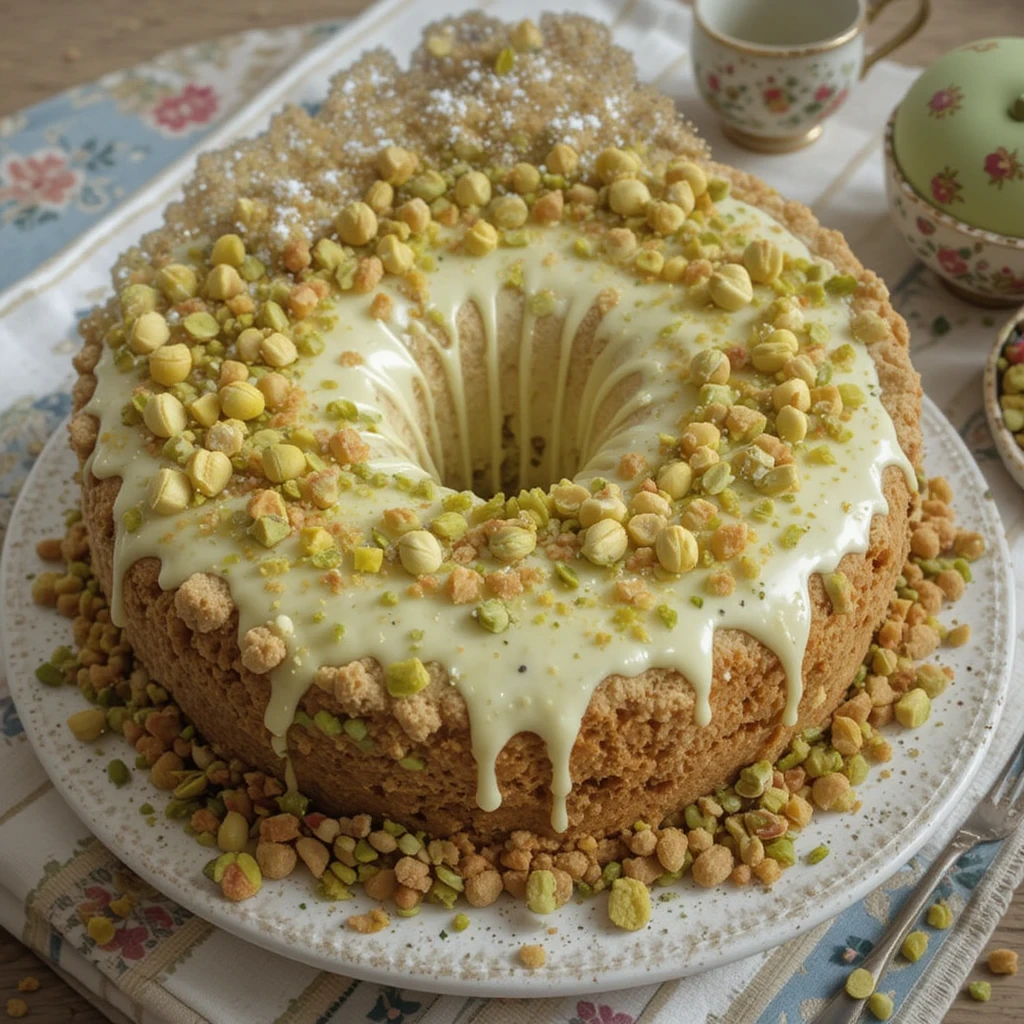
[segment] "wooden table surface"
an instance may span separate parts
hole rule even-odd
[[[4,32],[0,36],[0,116],[110,71],[142,62],[170,48],[241,29],[266,28],[352,15],[367,6],[365,0],[293,0],[286,4],[255,0],[244,6],[233,3],[213,4],[206,0],[34,0],[3,5]],[[894,56],[909,64],[925,65],[959,43],[994,35],[1024,35],[1024,0],[932,0],[933,13],[925,29]],[[11,936],[0,928],[0,1006],[16,994],[18,979],[33,974],[43,982],[40,991],[25,997],[34,1018],[49,1023],[74,1021],[80,1024],[103,1024],[104,1018]],[[970,977],[992,980],[992,1000],[983,1006],[960,995],[945,1019],[945,1024],[1010,1024],[1024,1020],[1024,972],[1013,978],[991,978],[984,965],[984,956]],[[985,949],[1007,946],[1024,955],[1024,886]],[[876,30],[880,37],[906,17],[910,0],[897,0],[880,18]],[[53,27],[60,24],[59,43]]]

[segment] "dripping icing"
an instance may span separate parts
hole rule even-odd
[[[288,728],[317,667],[371,656],[384,665],[410,656],[409,632],[422,631],[415,653],[423,662],[444,664],[467,706],[478,776],[477,803],[485,811],[502,802],[494,767],[499,751],[517,732],[535,732],[545,742],[552,767],[552,827],[566,829],[570,754],[593,690],[608,675],[633,676],[655,666],[679,670],[694,688],[696,722],[709,723],[714,629],[743,629],[777,653],[788,681],[784,723],[793,724],[802,691],[801,666],[811,624],[807,583],[811,573],[833,571],[845,553],[866,551],[871,518],[887,510],[880,479],[886,466],[901,465],[912,487],[916,481],[880,401],[874,364],[862,345],[854,344],[856,359],[840,380],[860,384],[869,397],[857,415],[854,438],[842,445],[841,466],[805,467],[797,505],[815,512],[798,546],[772,554],[755,584],[739,578],[735,594],[694,604],[704,573],[648,582],[658,601],[669,601],[679,617],[673,630],[653,625],[648,640],[610,631],[610,575],[583,561],[575,562],[583,601],[566,616],[536,621],[537,604],[525,603],[515,627],[499,635],[482,631],[469,608],[439,597],[405,598],[394,609],[380,605],[381,590],[405,587],[410,578],[353,576],[338,595],[316,584],[321,572],[297,564],[273,582],[260,572],[267,553],[254,543],[240,560],[235,522],[244,515],[245,497],[227,498],[167,519],[147,513],[140,528],[130,533],[121,526],[124,511],[141,503],[158,462],[145,451],[140,430],[120,424],[126,382],[106,348],[96,369],[97,388],[86,410],[100,418],[99,438],[87,468],[98,478],[122,478],[115,509],[113,621],[123,624],[122,575],[133,562],[148,555],[161,559],[160,586],[172,590],[195,572],[215,572],[226,578],[239,613],[239,636],[286,611],[295,625],[287,659],[273,672],[265,722],[277,753],[286,757]],[[579,483],[614,473],[622,454],[641,451],[657,466],[659,431],[674,433],[679,416],[695,404],[689,386],[678,384],[678,370],[699,347],[697,334],[711,332],[714,344],[744,343],[758,310],[686,312],[675,338],[662,339],[663,327],[681,318],[670,306],[683,292],[678,286],[637,282],[624,270],[567,257],[572,229],[551,227],[524,250],[500,249],[482,260],[449,255],[429,283],[443,341],[412,318],[397,291],[390,325],[366,316],[367,297],[339,299],[340,322],[320,355],[304,361],[301,383],[320,406],[340,395],[371,411],[386,397],[404,423],[406,437],[385,417],[365,438],[372,447],[371,469],[415,480],[457,472],[462,488],[473,485],[474,446],[487,454],[487,484],[497,490],[503,456],[497,284],[510,265],[520,266],[525,296],[543,290],[553,293],[559,318],[555,381],[536,382],[535,315],[526,301],[514,343],[520,371],[517,403],[520,485],[556,483],[568,451],[579,454]],[[614,288],[620,300],[601,320],[594,339],[599,345],[574,419],[563,406],[574,337],[599,292]],[[457,317],[467,303],[476,304],[483,330],[489,417],[470,423]],[[443,451],[438,404],[404,337],[417,337],[439,362],[451,394],[459,437],[454,466]],[[392,489],[356,487],[343,492],[333,515],[371,529],[385,510],[410,499]],[[719,210],[798,257],[809,257],[806,247],[762,211],[728,198]],[[835,345],[850,340],[848,306],[832,298],[814,315],[828,326]],[[596,416],[617,386],[634,378],[640,382],[607,423]],[[342,350],[359,352],[365,363],[357,370],[338,368]],[[538,467],[531,459],[531,439],[541,432],[549,442]],[[531,389],[546,386],[554,408],[547,420]],[[424,523],[441,511],[439,501],[419,503]],[[315,388],[327,376],[340,386],[325,398]],[[298,547],[294,536],[274,549],[274,557]],[[795,520],[785,504],[778,517],[778,530]],[[418,399],[425,408],[426,428],[416,422]],[[763,528],[760,540],[771,540],[777,529]],[[335,637],[336,623],[346,625],[345,639]]]

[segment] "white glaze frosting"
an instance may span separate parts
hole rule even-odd
[[[793,502],[777,501],[773,520],[756,524],[759,539],[748,551],[762,566],[758,580],[738,579],[733,595],[713,598],[704,589],[706,570],[647,579],[656,604],[667,604],[679,617],[671,629],[653,611],[637,613],[634,623],[617,622],[612,573],[577,559],[578,590],[562,589],[554,579],[508,603],[514,625],[500,635],[487,632],[473,619],[473,605],[453,605],[442,589],[418,598],[405,594],[411,580],[396,561],[380,575],[353,574],[350,555],[341,566],[346,586],[334,594],[319,582],[324,572],[303,563],[295,535],[268,551],[243,534],[246,497],[222,498],[166,519],[146,510],[140,527],[129,533],[121,523],[126,510],[145,505],[146,488],[162,462],[144,448],[144,431],[120,422],[129,384],[106,349],[96,369],[97,389],[86,410],[100,419],[99,439],[87,469],[98,478],[121,477],[115,511],[114,620],[122,624],[121,579],[132,563],[148,555],[161,559],[160,586],[174,589],[196,571],[224,576],[239,610],[239,638],[254,626],[274,622],[290,653],[275,671],[264,722],[282,755],[288,728],[317,667],[371,656],[384,665],[412,656],[444,666],[468,708],[481,809],[493,810],[502,802],[493,764],[512,735],[533,731],[545,742],[552,767],[552,825],[566,829],[570,754],[594,688],[609,675],[633,676],[655,666],[679,670],[695,689],[697,723],[708,724],[714,630],[743,629],[777,654],[788,679],[784,723],[793,724],[802,690],[801,667],[810,627],[808,580],[812,573],[833,571],[845,553],[866,551],[872,516],[887,511],[881,480],[886,466],[900,465],[914,487],[914,475],[880,400],[874,363],[863,346],[854,342],[855,358],[832,382],[859,384],[869,398],[851,417],[852,440],[836,445],[837,465],[816,465],[798,457],[803,487]],[[701,347],[743,345],[762,308],[775,297],[769,288],[757,287],[754,303],[735,313],[693,306],[681,285],[640,282],[627,270],[572,255],[573,227],[537,229],[527,249],[500,249],[481,259],[448,253],[429,279],[435,331],[425,329],[399,291],[384,284],[395,304],[388,323],[368,316],[369,295],[337,298],[338,322],[321,355],[301,361],[298,368],[310,401],[303,424],[336,429],[322,414],[327,401],[345,397],[372,414],[386,398],[390,413],[363,437],[373,447],[369,470],[388,475],[387,487],[355,481],[325,518],[339,520],[366,539],[386,508],[415,504],[424,524],[439,513],[447,488],[437,488],[437,501],[417,501],[391,483],[392,475],[470,485],[476,468],[491,492],[500,488],[506,426],[521,439],[517,473],[521,486],[548,485],[567,475],[586,485],[597,476],[615,480],[621,455],[642,452],[653,468],[661,463],[659,433],[678,435],[680,418],[696,405],[696,390],[679,375]],[[499,329],[501,285],[511,270],[520,275],[525,296],[550,291],[559,322],[552,373],[550,350],[537,347],[536,317],[526,302],[520,330],[511,340]],[[565,406],[576,332],[600,293],[614,288],[619,302],[602,318],[595,337],[597,351],[576,410]],[[456,318],[466,304],[476,304],[483,326],[485,403],[466,392],[460,345],[440,341],[457,337]],[[810,258],[805,246],[764,212],[730,198],[719,205],[720,215],[749,237],[770,237],[794,257]],[[448,383],[458,442],[448,458],[440,442],[440,401],[408,347],[413,334],[431,349]],[[829,327],[829,349],[851,341],[849,304],[832,297],[807,315]],[[745,484],[736,484],[745,519],[760,495]],[[779,546],[780,534],[794,523],[806,530],[794,548]],[[554,567],[540,545],[529,561],[548,572]],[[613,414],[604,400],[621,381],[623,398]],[[362,366],[339,365],[342,351],[360,353]],[[527,441],[537,435],[547,442],[539,459]],[[395,607],[380,603],[385,590],[400,595]],[[516,396],[502,413],[502,394],[512,385]],[[273,574],[283,558],[292,560],[287,573]],[[485,556],[479,561],[492,572],[501,566]]]

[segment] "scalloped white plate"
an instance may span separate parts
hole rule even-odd
[[[133,870],[171,897],[215,925],[267,949],[324,970],[422,990],[476,996],[545,996],[589,993],[663,981],[743,958],[796,936],[863,898],[911,858],[948,814],[980,766],[1004,704],[1014,641],[1012,571],[997,512],[980,472],[952,426],[926,398],[923,415],[929,473],[947,475],[955,490],[959,521],[983,532],[990,553],[973,567],[975,581],[955,608],[956,618],[973,626],[970,645],[940,652],[940,659],[956,669],[956,682],[935,702],[930,723],[918,732],[889,731],[896,752],[888,779],[877,769],[861,790],[866,808],[857,815],[817,815],[801,846],[828,845],[833,853],[821,866],[792,868],[770,892],[759,887],[700,890],[685,880],[669,902],[655,898],[652,922],[642,931],[627,934],[609,925],[604,898],[571,903],[550,917],[539,918],[505,896],[494,907],[472,911],[470,930],[440,938],[452,914],[430,905],[413,919],[394,918],[389,929],[368,937],[344,929],[347,915],[369,908],[365,897],[334,905],[317,901],[303,870],[282,881],[267,882],[257,899],[231,904],[201,874],[210,855],[172,821],[149,827],[137,808],[148,801],[160,810],[167,798],[137,772],[132,785],[118,791],[107,780],[105,764],[131,749],[114,738],[104,742],[102,752],[73,740],[64,720],[85,703],[73,687],[55,691],[36,682],[33,671],[70,633],[68,620],[32,604],[28,580],[44,567],[33,551],[37,539],[62,533],[62,511],[75,502],[74,461],[61,430],[52,438],[27,481],[12,518],[2,562],[3,643],[10,687],[33,748],[57,788],[90,829]],[[516,953],[523,943],[544,943],[548,965],[535,973],[519,968]]]

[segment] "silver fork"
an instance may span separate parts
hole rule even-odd
[[[1024,816],[1024,769],[1012,785],[1008,784],[1024,745],[1023,740],[1012,755],[999,777],[948,845],[925,874],[871,952],[859,966],[871,973],[876,986],[894,955],[926,906],[946,871],[965,853],[979,844],[1005,839],[1018,827]],[[860,1018],[867,1000],[853,999],[841,988],[814,1018],[812,1024],[855,1024]]]

